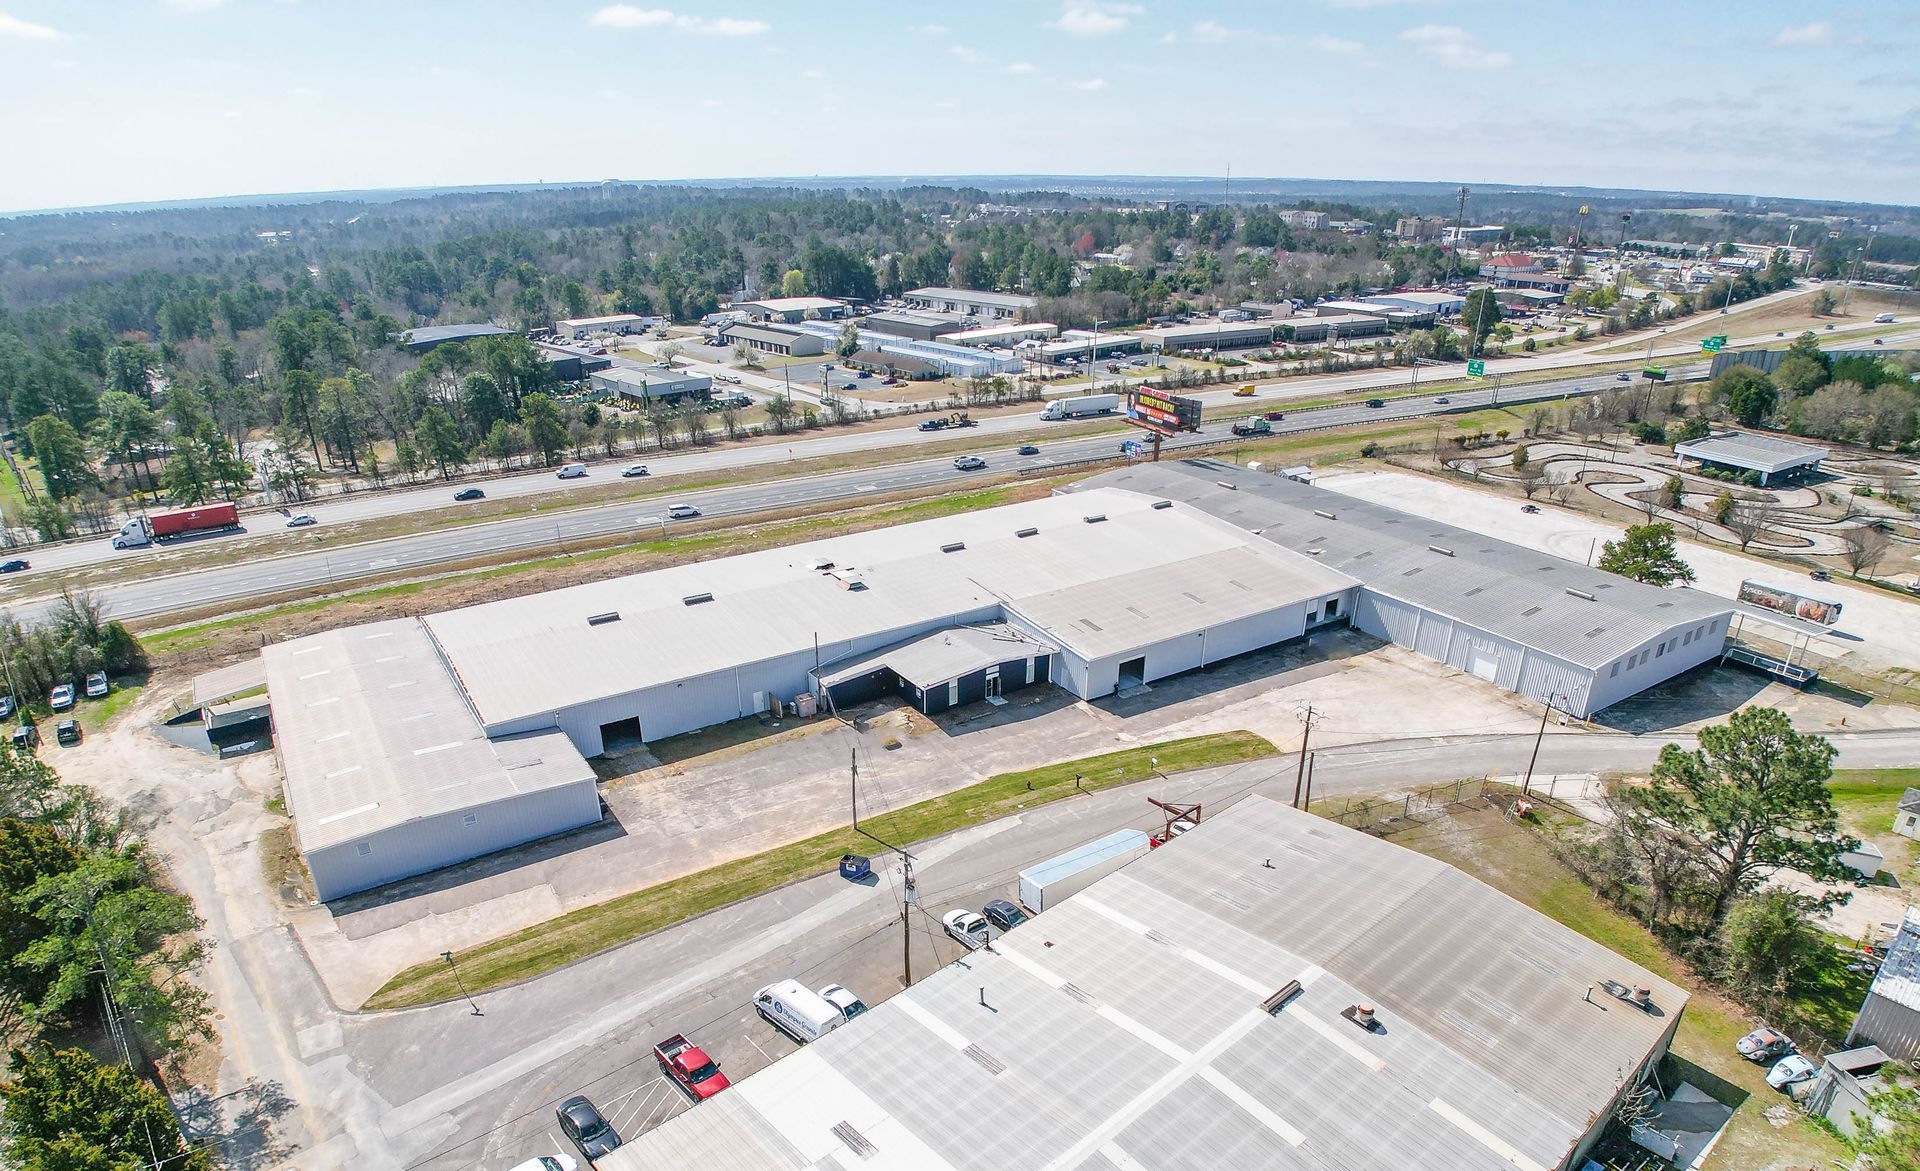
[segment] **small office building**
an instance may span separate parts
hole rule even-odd
[[[1070,358],[1083,362],[1091,362],[1097,359],[1139,353],[1143,347],[1143,335],[1127,333],[1102,333],[1097,336],[1087,331],[1069,330],[1056,341],[1042,343],[1031,350],[1040,361],[1050,364],[1058,364]]]
[[[557,320],[553,329],[558,336],[578,339],[597,335],[642,333],[648,328],[651,319],[633,314],[616,314],[610,315]]]
[[[931,312],[957,315],[995,321],[1014,320],[1037,307],[1037,298],[1025,295],[939,287],[926,287],[905,292],[902,297],[911,308]]]
[[[1168,353],[1202,350],[1225,350],[1250,348],[1271,345],[1275,336],[1275,323],[1271,321],[1221,322],[1153,327],[1140,331],[1139,336],[1146,346]]]
[[[729,307],[734,311],[742,313],[752,320],[789,324],[811,319],[831,320],[845,316],[850,309],[846,303],[837,299],[821,297],[797,296],[735,302]]]
[[[655,404],[672,405],[690,401],[704,401],[711,397],[712,381],[711,377],[659,366],[634,367],[616,366],[590,376],[590,387],[597,392],[615,395],[624,400],[643,405]]]
[[[966,330],[966,322],[960,317],[909,310],[894,309],[875,312],[860,319],[862,329],[918,341],[931,341]]]
[[[417,327],[402,334],[402,346],[411,353],[423,354],[449,342],[465,342],[480,338],[512,336],[513,331],[486,323],[476,323]]]
[[[1457,314],[1464,308],[1465,294],[1436,290],[1415,290],[1410,291],[1379,294],[1360,298],[1368,303],[1394,308],[1433,313],[1438,317],[1449,317]]]
[[[1292,341],[1301,343],[1346,340],[1384,335],[1388,332],[1389,321],[1380,311],[1373,313],[1336,313],[1315,317],[1298,316],[1279,323],[1279,336],[1286,338],[1290,332]]]
[[[1038,322],[1034,323],[989,326],[962,330],[945,334],[942,340],[952,344],[991,348],[1009,348],[1024,342],[1042,342],[1054,338],[1059,332],[1058,327],[1051,323]]]
[[[779,325],[744,323],[735,323],[722,327],[718,335],[723,345],[731,346],[744,342],[757,351],[782,356],[807,356],[824,355],[828,341],[817,334]]]
[[[1732,471],[1757,473],[1762,486],[1818,472],[1820,463],[1830,455],[1831,450],[1779,437],[1729,430],[1712,433],[1704,438],[1675,444],[1676,459],[1684,463],[1690,460],[1700,466]]]

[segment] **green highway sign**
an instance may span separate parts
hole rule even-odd
[[[1484,360],[1479,360],[1470,360],[1467,365],[1467,377],[1474,379],[1485,377],[1485,364]]]
[[[1727,335],[1715,335],[1701,339],[1701,350],[1706,353],[1718,353],[1725,347],[1728,341]]]

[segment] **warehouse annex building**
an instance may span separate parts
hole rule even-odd
[[[1122,488],[1186,504],[1363,582],[1351,620],[1362,631],[1584,718],[1722,654],[1734,609],[1725,599],[1690,589],[1661,589],[1467,530],[1275,476],[1207,459],[1143,464],[1092,478],[1081,487]]]
[[[873,1168],[877,1171],[1268,1171],[1563,1171],[1580,1167],[1629,1094],[1648,1081],[1675,1034],[1688,999],[1684,990],[1443,862],[1261,797],[1249,797],[973,953],[597,1161],[602,1171],[695,1166],[754,1171]]]

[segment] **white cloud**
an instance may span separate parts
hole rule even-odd
[[[1349,41],[1320,33],[1308,39],[1306,43],[1307,47],[1317,52],[1328,54],[1347,55],[1357,54],[1364,51],[1364,46],[1357,42]]]
[[[1026,62],[1013,62],[1004,66],[1004,72],[1011,74],[1033,74],[1037,69],[1033,64]]]
[[[952,45],[950,49],[951,54],[965,63],[971,65],[980,65],[987,61],[986,55],[971,47],[962,45]]]
[[[1402,33],[1400,39],[1416,46],[1419,52],[1437,60],[1450,69],[1483,69],[1504,68],[1511,63],[1511,56],[1506,52],[1481,48],[1467,30],[1454,26],[1429,24],[1409,29]]]
[[[726,17],[704,17],[678,14],[662,9],[644,9],[628,4],[616,4],[601,8],[590,17],[589,23],[595,26],[626,30],[656,27],[670,27],[684,31],[710,35],[736,37],[758,35],[769,31],[771,26],[764,21]]]
[[[1773,38],[1772,43],[1777,46],[1791,47],[1827,44],[1831,39],[1831,29],[1827,22],[1816,21],[1802,26],[1791,26],[1781,29]]]
[[[1141,15],[1145,10],[1139,5],[1131,3],[1114,3],[1107,0],[1065,0],[1062,15],[1049,25],[1062,32],[1079,37],[1096,37],[1116,33],[1128,27],[1133,16]]]
[[[0,12],[0,39],[13,39],[43,41],[66,40],[66,35],[53,27],[32,23]]]
[[[1094,78],[1068,83],[1072,88],[1086,92],[1097,92],[1104,89],[1107,83],[1104,79]]]
[[[1233,31],[1210,19],[1198,23],[1191,29],[1191,35],[1194,40],[1206,43],[1222,43],[1232,38]]]

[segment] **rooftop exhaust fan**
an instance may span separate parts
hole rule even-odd
[[[617,612],[609,612],[590,616],[587,620],[589,626],[596,626],[621,621],[621,615]]]
[[[1162,510],[1171,508],[1174,503],[1170,500],[1160,500],[1153,503],[1151,507],[1156,510]]]
[[[1329,520],[1335,520],[1336,516],[1333,512],[1315,509],[1313,515]]]
[[[1572,588],[1568,588],[1564,591],[1569,595],[1589,601],[1597,601],[1596,596],[1592,593]]]

